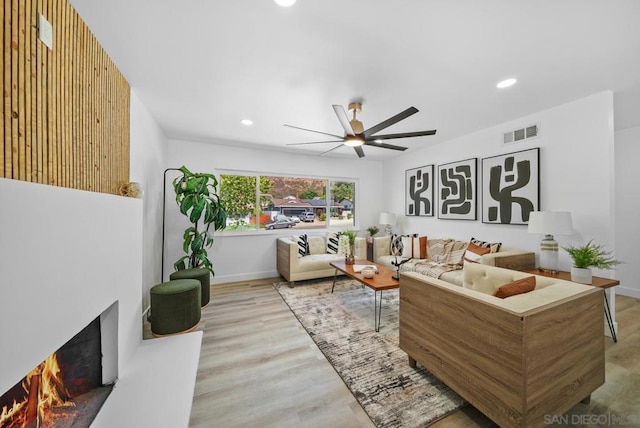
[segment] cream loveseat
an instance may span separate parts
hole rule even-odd
[[[589,399],[591,393],[604,382],[603,289],[535,275],[535,290],[502,299],[490,294],[503,284],[533,275],[521,272],[466,262],[463,271],[463,287],[412,272],[400,273],[399,345],[409,355],[409,365],[419,363],[501,427],[525,427],[542,426],[547,418],[564,413],[578,403]]]
[[[411,236],[402,236],[402,250],[397,250],[401,255],[392,255],[392,240],[399,237],[395,236],[374,237],[373,244],[373,261],[380,265],[393,269],[397,269],[392,263],[404,261],[411,258],[399,268],[404,272],[411,271],[438,278],[456,285],[462,286],[462,271],[463,261],[467,247],[470,241],[461,241],[453,239],[429,239],[425,237]],[[499,251],[479,256],[474,262],[486,265],[495,266],[519,270],[535,267],[535,253],[526,250],[505,248],[500,244],[492,244],[482,243],[493,247]]]
[[[297,236],[285,237],[281,237],[277,239],[277,270],[289,283],[289,287],[294,287],[296,281],[328,277],[334,276],[336,270],[329,265],[330,262],[344,260],[345,256],[340,254],[331,254],[327,252],[327,241],[331,233],[324,235],[308,235],[309,251],[309,255],[299,257],[298,250]],[[354,255],[356,259],[366,259],[366,239],[357,236],[354,247]]]

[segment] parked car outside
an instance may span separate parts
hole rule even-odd
[[[289,228],[293,227],[294,223],[288,220],[284,219],[280,219],[272,223],[266,224],[265,227],[268,230],[278,229],[285,228]]]
[[[290,216],[289,219],[291,221],[295,224],[296,223],[300,223],[301,220],[300,219],[298,216]]]
[[[315,219],[315,214],[312,212],[303,212],[300,217],[301,221],[306,222],[313,222]]]

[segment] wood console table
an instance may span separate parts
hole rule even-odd
[[[558,273],[554,273],[542,271],[536,268],[537,269],[526,269],[521,271],[523,272],[564,280],[571,281],[571,276],[570,272],[560,271]],[[620,284],[618,280],[593,276],[591,284],[585,284],[604,289],[608,289],[616,286]],[[604,295],[605,303],[604,312],[605,310],[605,315],[613,341],[617,344],[617,337],[615,331],[607,297],[605,291]]]

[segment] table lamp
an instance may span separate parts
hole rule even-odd
[[[379,218],[379,224],[384,225],[385,225],[385,233],[390,236],[392,233],[392,225],[395,224],[395,215],[394,213],[386,212],[381,212]]]
[[[540,244],[540,250],[539,269],[543,271],[557,273],[559,264],[558,259],[558,244],[553,235],[568,235],[573,233],[573,228],[571,214],[570,212],[538,211],[531,212],[528,224],[528,233],[545,235]]]

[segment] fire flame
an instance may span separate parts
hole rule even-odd
[[[60,372],[60,368],[57,359],[56,354],[52,354],[44,361],[29,373],[22,382],[22,386],[25,391],[25,398],[18,404],[15,400],[12,406],[7,406],[3,407],[0,417],[0,427],[3,427],[6,422],[11,424],[7,426],[26,426],[35,422],[39,427],[44,420],[47,410],[53,407],[70,406],[75,406],[64,386],[59,376]],[[37,409],[37,414],[31,415],[32,408]],[[31,420],[36,417],[36,421]]]

